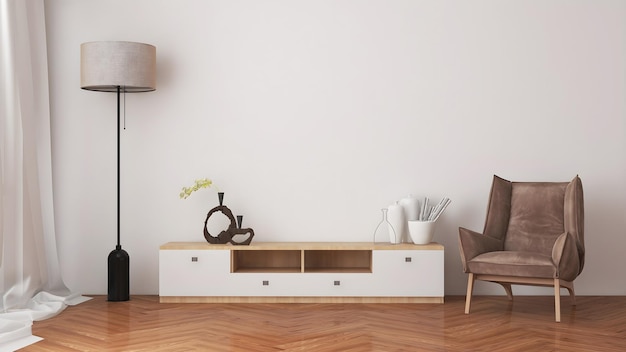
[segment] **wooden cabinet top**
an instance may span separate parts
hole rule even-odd
[[[215,244],[210,244],[206,242],[169,242],[160,246],[160,250],[442,250],[445,248],[440,244],[435,242],[425,245],[418,245],[407,243],[397,244],[393,244],[382,242],[372,243],[374,242],[254,242],[249,245]]]

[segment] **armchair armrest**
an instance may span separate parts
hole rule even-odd
[[[502,250],[503,246],[503,242],[502,241],[459,226],[459,240],[460,250],[464,273],[468,272],[466,262],[481,254],[494,251]]]
[[[553,246],[552,251],[552,260],[558,269],[558,278],[568,281],[572,281],[577,277],[581,270],[580,265],[581,265],[579,255],[576,239],[573,235],[568,232],[565,232],[558,237]]]

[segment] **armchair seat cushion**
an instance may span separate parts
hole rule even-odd
[[[466,263],[469,271],[476,274],[499,275],[506,276],[525,277],[548,278],[557,278],[558,270],[550,256],[532,252],[510,251],[495,251],[478,255]]]

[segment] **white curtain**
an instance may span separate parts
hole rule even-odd
[[[43,0],[0,0],[0,267],[0,350],[14,350],[39,339],[31,334],[32,322],[53,316],[61,311],[69,304],[75,304],[85,300],[81,296],[70,292],[62,280],[57,252],[53,205],[49,101],[48,87],[47,52]]]

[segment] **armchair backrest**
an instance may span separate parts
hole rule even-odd
[[[571,182],[513,182],[494,176],[487,213],[484,234],[502,241],[502,250],[515,251],[527,251],[550,255],[557,237],[566,232],[574,236],[578,250],[580,265],[579,274],[584,266],[584,213],[582,184],[580,179],[577,175]]]
[[[510,218],[504,243],[504,250],[511,251],[519,251],[539,253],[550,256],[556,239],[565,232],[564,227],[564,202],[567,183],[519,182],[512,182]]]

